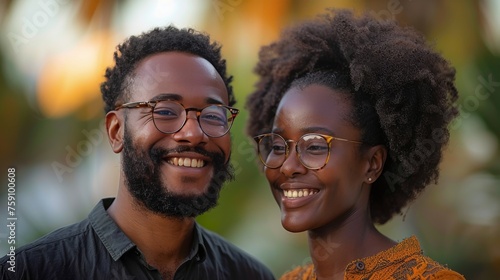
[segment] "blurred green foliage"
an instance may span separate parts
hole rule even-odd
[[[412,26],[424,33],[457,69],[457,83],[460,93],[459,104],[463,105],[462,122],[452,133],[452,139],[443,162],[439,185],[429,187],[419,200],[411,205],[404,218],[397,217],[379,229],[396,240],[416,234],[428,255],[462,273],[469,279],[498,279],[500,275],[500,152],[498,145],[500,133],[500,30],[489,17],[498,16],[499,9],[489,13],[494,1],[453,1],[411,0],[334,1],[335,7],[348,7],[361,11],[366,10],[382,17],[391,17],[403,24]],[[23,16],[22,7],[36,5],[27,1],[5,1],[0,7],[0,19],[2,33],[0,55],[0,150],[2,171],[11,166],[18,168],[20,217],[18,243],[25,244],[63,225],[83,219],[101,196],[113,195],[118,177],[119,158],[111,154],[105,136],[88,156],[82,156],[81,163],[59,181],[52,167],[53,162],[67,163],[68,149],[76,149],[85,138],[81,131],[99,129],[103,117],[101,101],[95,98],[83,103],[70,114],[58,117],[47,117],[39,107],[37,92],[41,72],[37,63],[18,62],[25,56],[50,61],[49,51],[35,44],[29,45],[18,54],[12,47],[7,34],[22,28],[14,24]],[[282,0],[270,2],[245,0],[237,1],[210,0],[205,4],[201,18],[193,19],[193,27],[207,32],[223,45],[223,53],[227,57],[229,70],[235,77],[234,87],[241,112],[232,130],[233,146],[232,160],[236,173],[236,181],[227,184],[222,191],[219,206],[198,218],[199,223],[219,233],[265,262],[277,275],[309,260],[305,235],[288,233],[281,228],[279,213],[255,158],[252,141],[245,133],[247,114],[244,103],[256,80],[252,70],[257,60],[258,47],[275,39],[282,28],[297,21],[308,19],[332,5],[331,1],[302,1]],[[67,37],[82,36],[81,29],[108,29],[123,36],[110,18],[126,20],[129,1],[109,1],[104,5],[98,0],[88,1],[73,1],[72,9],[84,8],[74,20],[78,34],[60,34]],[[175,8],[169,0],[143,4],[156,7]],[[0,253],[4,253],[5,229],[0,229]],[[6,188],[0,188],[0,209],[4,209]],[[24,13],[28,18],[41,8],[36,6]],[[478,99],[476,90],[482,83],[486,91]],[[48,25],[38,37],[55,27]],[[6,212],[0,210],[0,220],[5,220]]]

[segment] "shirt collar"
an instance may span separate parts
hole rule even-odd
[[[107,198],[100,201],[89,214],[88,218],[94,230],[114,260],[117,260],[125,253],[136,246],[123,232],[109,215],[106,210],[114,200],[114,198]]]
[[[106,210],[107,210],[114,200],[114,198],[105,198],[98,203],[91,212],[88,217],[91,224],[99,238],[115,261],[119,259],[124,254],[131,249],[136,247],[134,243],[128,238],[109,215]],[[201,227],[195,222],[194,228],[193,241],[191,249],[189,254],[186,260],[194,260],[197,262],[203,262],[206,257],[206,248],[204,242],[203,233]]]
[[[204,242],[203,233],[200,226],[195,222],[194,228],[193,241],[193,242],[190,253],[189,252],[188,259],[191,260],[193,259],[198,262],[202,262],[205,260],[206,256],[206,248]]]

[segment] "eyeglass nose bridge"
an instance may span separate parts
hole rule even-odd
[[[195,118],[197,122],[199,127],[204,134],[206,134],[201,125],[200,120],[201,113],[203,109],[193,108],[185,108],[185,118],[182,124],[177,131],[173,132],[176,133],[183,129],[183,128],[187,122],[189,114],[190,111],[194,111],[196,115],[196,118]]]
[[[186,115],[186,119],[187,121],[188,117],[189,114],[187,114],[191,111],[194,111],[196,114],[196,118],[198,121],[199,123],[199,118],[203,109],[193,108],[185,108]]]
[[[282,166],[289,157],[291,153],[291,148],[292,148],[290,143],[294,143],[295,150],[296,156],[299,161],[302,165],[304,165],[302,161],[300,152],[299,151],[297,143],[299,141],[293,141],[295,140],[287,139],[289,140],[285,140],[286,147],[285,156],[281,165]]]

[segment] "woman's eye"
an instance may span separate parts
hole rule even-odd
[[[322,154],[327,152],[328,150],[328,146],[324,145],[315,145],[311,144],[313,145],[308,145],[306,149],[307,152],[313,154]]]
[[[273,153],[277,154],[281,154],[285,153],[286,149],[286,147],[282,145],[273,145],[271,150],[272,150]]]

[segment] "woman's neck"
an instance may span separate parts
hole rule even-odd
[[[316,271],[317,279],[343,279],[345,270],[348,264],[354,260],[370,256],[394,246],[396,243],[379,232],[375,227],[369,216],[364,215],[357,217],[354,215],[347,220],[341,223],[331,225],[309,231],[308,234],[310,253]]]

